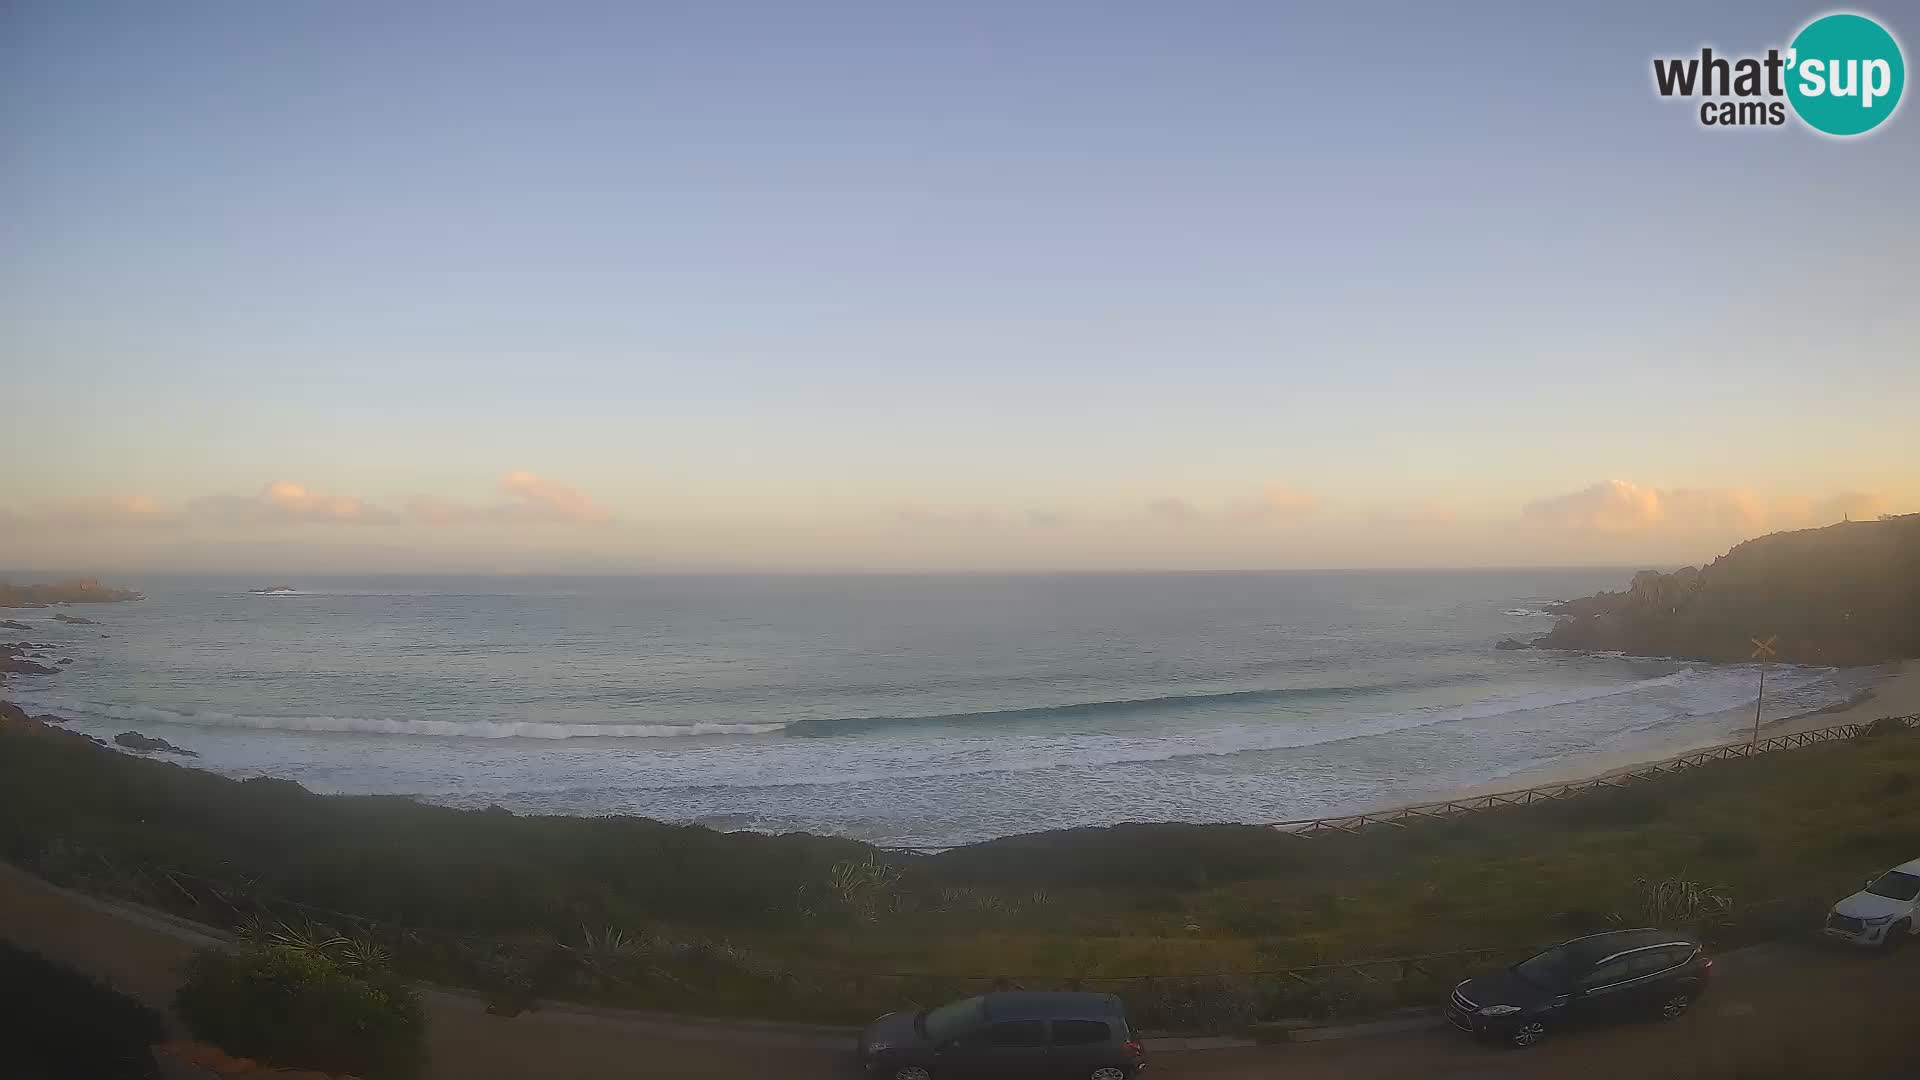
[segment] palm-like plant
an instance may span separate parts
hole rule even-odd
[[[879,911],[897,907],[889,901],[896,896],[902,875],[900,868],[868,858],[862,862],[844,861],[836,863],[829,870],[827,885],[829,892],[843,905],[864,921],[873,921]]]
[[[1632,921],[1648,926],[1697,930],[1726,923],[1734,909],[1734,900],[1730,890],[1724,885],[1707,885],[1682,876],[1657,880],[1642,878],[1632,882],[1628,917],[1616,912],[1610,919],[1617,925]]]
[[[367,938],[354,937],[340,939],[340,944],[335,947],[334,956],[342,968],[356,969],[363,972],[384,970],[390,962],[390,954],[384,947]]]

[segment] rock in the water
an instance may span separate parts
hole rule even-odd
[[[10,620],[0,620],[0,628],[15,630],[26,631],[32,629],[30,625],[16,621]]]
[[[163,739],[149,737],[135,731],[128,731],[116,735],[113,740],[117,745],[142,752],[165,752],[179,754],[186,756],[198,756],[195,752],[189,751],[169,743]]]
[[[96,621],[82,617],[69,616],[63,613],[54,615],[55,621],[72,625],[99,625]]]
[[[0,657],[0,672],[35,675],[49,675],[57,673],[57,668],[42,665],[30,660],[19,659],[10,657]]]
[[[1529,649],[1533,646],[1529,643],[1525,643],[1513,638],[1504,638],[1497,643],[1495,649],[1505,651]]]

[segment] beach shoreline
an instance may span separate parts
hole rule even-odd
[[[1299,820],[1335,820],[1347,817],[1385,813],[1407,808],[1608,778],[1640,770],[1696,751],[1739,743],[1738,738],[1723,737],[1680,744],[1654,756],[1644,751],[1622,751],[1588,755],[1533,767],[1491,781],[1459,787],[1437,797],[1412,801],[1383,802],[1349,812]],[[1842,702],[1761,723],[1758,734],[1763,739],[1849,724],[1864,724],[1883,717],[1920,714],[1920,658],[1889,664],[1887,673],[1871,687]],[[1234,826],[1276,823],[1219,821],[1199,824]],[[842,838],[838,834],[818,833],[820,837]],[[974,843],[991,843],[1004,837],[994,837]],[[594,815],[568,814],[559,816],[586,818]],[[0,701],[4,701],[4,685],[0,685]],[[21,709],[16,703],[4,702],[15,710]]]
[[[1432,802],[1462,800],[1559,784],[1601,779],[1632,772],[1700,750],[1739,743],[1739,738],[1727,737],[1684,744],[1653,757],[1642,751],[1621,751],[1559,761],[1523,770],[1491,782],[1469,785],[1439,799],[1376,806],[1355,813],[1379,813]],[[1888,665],[1889,673],[1872,687],[1843,702],[1762,723],[1757,734],[1763,739],[1850,724],[1864,724],[1883,717],[1920,714],[1920,659],[1910,659]]]

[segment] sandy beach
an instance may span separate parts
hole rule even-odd
[[[1759,732],[1761,739],[1846,724],[1866,723],[1882,717],[1920,714],[1920,660],[1908,660],[1888,666],[1888,675],[1871,689],[1849,702],[1764,723]],[[1680,745],[1655,758],[1641,753],[1597,754],[1520,772],[1491,783],[1469,787],[1455,793],[1456,799],[1615,775],[1697,750],[1739,741],[1737,734],[1730,732],[1724,737]]]

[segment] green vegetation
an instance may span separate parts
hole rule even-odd
[[[1744,542],[1700,571],[1690,567],[1668,574],[1646,571],[1636,574],[1628,591],[1602,594],[1570,602],[1559,609],[1563,619],[1535,645],[1551,648],[1611,650],[1716,661],[1745,660],[1752,654],[1750,638],[1776,636],[1779,660],[1811,664],[1876,664],[1920,655],[1920,526],[1920,513],[1770,535]]]
[[[514,816],[502,810],[460,811],[391,798],[318,797],[281,780],[240,781],[102,750],[79,739],[0,734],[0,787],[9,792],[9,813],[0,819],[0,854],[68,885],[138,898],[213,923],[266,913],[322,939],[340,935],[391,953],[397,971],[486,989],[508,1013],[548,996],[716,1013],[846,1019],[993,985],[1079,985],[1120,991],[1153,1026],[1220,1026],[1273,1016],[1352,1014],[1433,997],[1448,980],[1533,945],[1624,922],[1690,921],[1723,946],[1808,924],[1866,874],[1920,854],[1920,804],[1909,796],[1920,767],[1920,734],[1896,733],[1717,764],[1574,799],[1314,839],[1248,826],[1132,825],[1012,837],[935,856],[902,855],[831,837],[728,834],[643,820]],[[1346,973],[1280,974],[1307,965],[1485,948],[1491,953]],[[360,918],[293,908],[288,899]]]
[[[15,1077],[86,1077],[92,1080],[149,1080],[159,1075],[150,1048],[167,1037],[161,1017],[145,1005],[97,981],[60,966],[35,953],[0,941],[0,1075]]]
[[[365,951],[353,950],[346,939],[284,931],[267,940],[255,940],[237,954],[213,947],[197,953],[176,999],[176,1009],[197,1036],[231,1053],[275,1064],[387,1080],[417,1076],[422,1061],[423,1025],[418,999]]]

